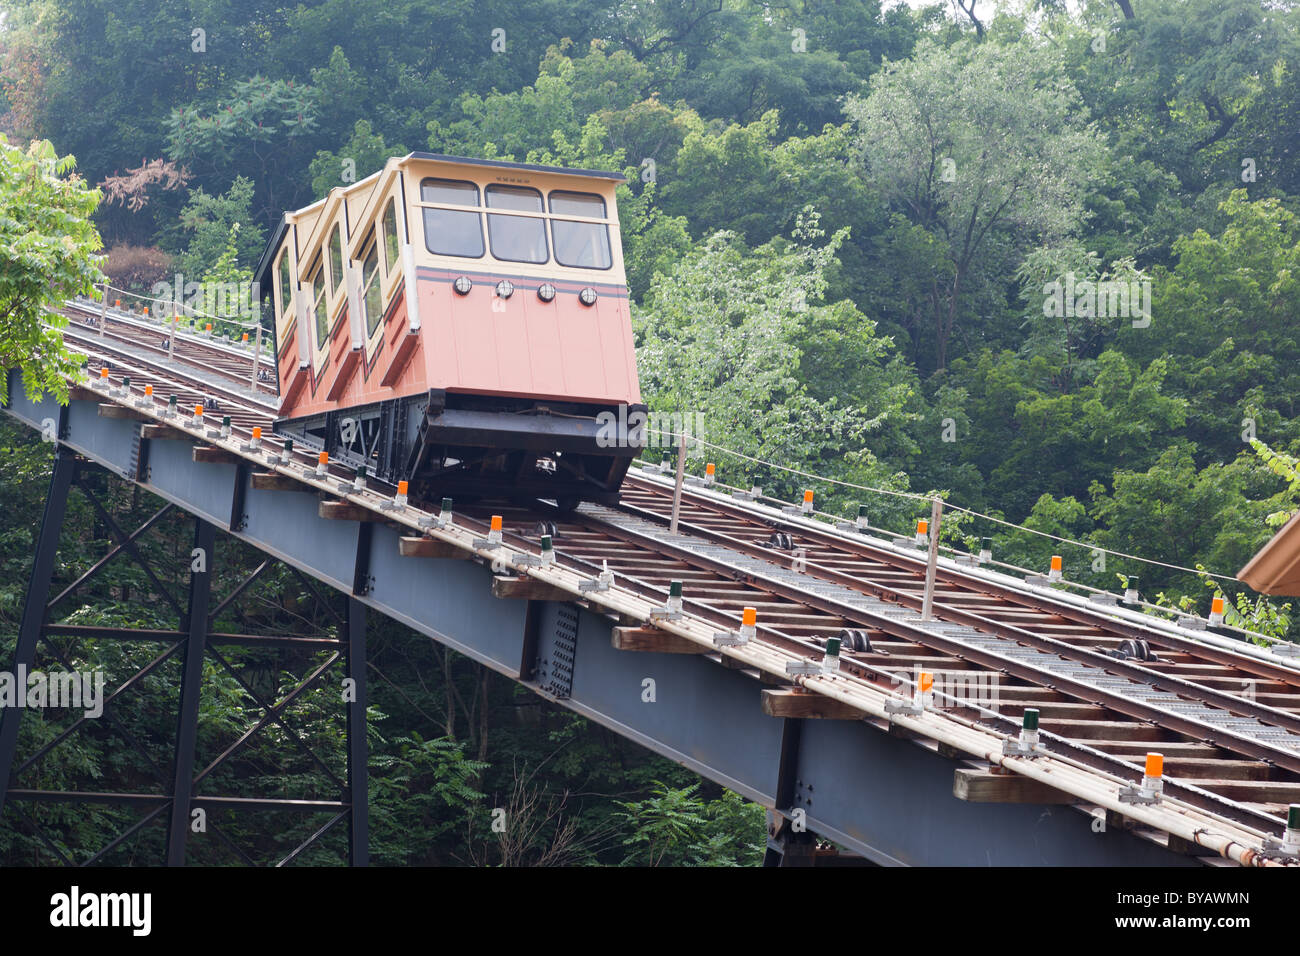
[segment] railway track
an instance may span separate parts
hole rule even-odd
[[[733,628],[745,606],[758,610],[757,641],[787,655],[819,659],[827,637],[842,636],[844,673],[884,692],[909,697],[911,677],[920,671],[974,677],[998,689],[993,702],[953,701],[946,712],[972,726],[1012,734],[1026,708],[1039,709],[1044,738],[1052,752],[1118,780],[1141,774],[1141,756],[1153,749],[1165,754],[1166,792],[1190,805],[1258,832],[1276,832],[1290,803],[1300,802],[1300,670],[1289,661],[1253,656],[1066,601],[1008,578],[946,563],[937,574],[932,621],[920,619],[925,563],[919,555],[889,543],[688,486],[683,493],[679,533],[668,533],[672,482],[632,472],[616,509],[586,505],[564,516],[542,501],[533,506],[477,504],[457,507],[457,522],[486,531],[491,514],[502,515],[506,540],[521,550],[536,552],[540,532],[553,533],[559,565],[590,576],[607,566],[621,586],[656,602],[665,599],[672,581],[682,581],[687,611],[721,630]],[[91,329],[74,320],[64,332],[69,345],[89,356],[91,374],[105,366],[114,385],[129,375],[135,388],[152,383],[157,403],[175,394],[181,407],[216,398],[221,414],[245,437],[260,425],[267,448],[281,447],[271,432],[275,399],[240,385],[251,373],[251,355],[232,368],[209,361],[213,343],[185,340],[185,368],[131,330]],[[1133,641],[1146,641],[1147,659],[1115,656]],[[299,453],[294,459],[304,468],[315,461]],[[350,477],[333,468],[335,480]]]
[[[63,311],[77,331],[91,330],[98,335],[100,321],[104,323],[103,338],[117,342],[129,343],[158,358],[168,358],[177,363],[251,383],[252,353],[220,340],[182,331],[177,332],[174,351],[167,347],[174,330],[166,322],[153,322],[113,307],[101,312],[101,308],[72,302]],[[275,375],[276,371],[272,340],[269,334],[262,343],[264,347],[258,359],[258,367],[263,376],[257,384],[258,391],[273,397],[277,395]]]

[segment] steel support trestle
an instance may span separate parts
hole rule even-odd
[[[174,867],[194,859],[195,833],[208,835],[246,865],[257,863],[209,818],[213,812],[288,811],[331,815],[278,863],[291,863],[340,822],[347,821],[347,863],[368,865],[368,788],[366,730],[366,607],[356,596],[349,596],[344,614],[307,578],[308,590],[338,625],[338,637],[215,632],[216,621],[278,561],[268,557],[219,601],[214,593],[218,527],[204,517],[195,517],[187,605],[182,609],[138,545],[145,534],[174,510],[168,504],[128,534],[86,479],[86,462],[61,445],[56,452],[10,672],[33,671],[42,640],[65,669],[73,670],[72,659],[52,639],[161,643],[165,648],[133,674],[113,676],[115,686],[104,687],[103,723],[127,742],[157,783],[155,792],[111,790],[111,784],[88,789],[71,782],[61,790],[41,790],[22,785],[24,775],[67,739],[97,722],[81,716],[33,753],[19,756],[20,707],[0,709],[0,812],[34,836],[57,861],[69,865],[96,865],[128,841],[164,827],[163,862]],[[314,800],[202,793],[198,790],[215,768],[272,722],[313,762],[336,792]],[[55,608],[84,586],[98,579],[106,566],[123,555],[140,567],[164,604],[177,608],[177,631],[75,624],[59,621]],[[291,725],[283,709],[340,661],[348,681],[342,701],[346,723],[346,774],[330,769]],[[162,673],[162,665],[175,657],[181,661],[176,730],[170,764],[155,759],[112,711],[126,695],[140,693],[145,677]],[[204,663],[210,659],[230,674],[265,715],[213,760],[198,762]],[[133,808],[143,813],[85,859],[72,859],[24,806],[68,803]],[[284,697],[267,701],[217,649],[221,646],[274,649],[293,654],[324,650],[334,653]],[[50,597],[55,581],[58,548],[72,487],[77,486],[114,540],[105,556]],[[357,567],[357,593],[364,593],[367,570],[360,560]],[[195,810],[205,812],[205,826],[193,827]]]

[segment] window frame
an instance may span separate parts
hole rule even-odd
[[[380,266],[385,276],[390,277],[396,273],[400,266],[402,241],[398,233],[396,206],[397,194],[389,196],[384,212],[379,218],[378,236],[371,236],[379,248]],[[391,251],[389,245],[390,237],[392,246]],[[391,216],[391,236],[389,230]]]
[[[546,197],[541,190],[535,187],[504,183],[492,183],[484,187],[482,192],[483,210],[487,220],[487,244],[492,257],[496,261],[527,265],[544,265],[552,262],[552,239],[547,224]],[[493,246],[492,237],[492,216],[521,219],[540,219],[542,241],[544,248],[544,255],[542,259],[520,259],[499,255]],[[535,211],[523,210],[508,210],[500,212],[492,212],[493,207],[488,204],[488,191],[494,189],[536,193],[540,209]]]
[[[290,251],[287,245],[282,249],[277,270],[278,274],[275,292],[278,300],[277,319],[280,324],[287,328],[289,322],[296,317],[289,312],[289,306],[293,299],[292,282],[292,271],[290,263]]]
[[[341,223],[336,221],[331,230],[331,234],[327,244],[327,254],[329,261],[329,268],[327,272],[329,283],[329,294],[331,298],[335,297],[344,283],[344,267],[342,249]]]
[[[312,266],[307,272],[312,298],[311,310],[316,340],[316,352],[328,351],[329,346],[330,328],[329,297],[327,293],[326,266],[324,253],[318,255]],[[319,293],[316,284],[319,280],[320,286]],[[322,331],[322,320],[325,326]]]
[[[481,260],[490,255],[490,243],[485,229],[484,214],[484,206],[478,204],[483,201],[482,190],[477,182],[470,180],[458,180],[429,176],[422,179],[418,185],[416,206],[421,209],[421,224],[424,234],[424,244],[426,251],[432,255],[453,258]],[[479,238],[482,250],[478,255],[472,255],[437,251],[431,247],[428,213],[433,210],[443,210],[451,212],[473,213],[477,220]],[[430,183],[443,183],[472,186],[475,192],[475,206],[457,204],[426,201],[423,197],[425,185]]]
[[[382,255],[379,248],[383,237],[382,226],[378,233],[373,229],[363,244],[361,254],[358,260],[361,276],[359,296],[363,322],[365,326],[365,339],[369,341],[382,331],[384,313]],[[379,299],[379,307],[373,329],[370,325],[367,298],[372,286],[376,288]],[[365,263],[371,253],[375,255],[375,268],[367,282],[365,271]]]
[[[611,221],[606,198],[598,193],[591,193],[568,189],[551,189],[546,196],[546,212],[552,244],[551,256],[557,266],[594,271],[609,271],[613,269],[615,261],[613,240],[610,234]],[[558,244],[555,240],[554,227],[556,222],[569,222],[588,225],[598,225],[603,227],[606,247],[609,257],[609,264],[605,267],[567,264],[558,259]],[[602,214],[600,218],[578,216],[569,214],[558,214],[553,211],[553,199],[557,194],[562,196],[566,195],[592,197],[600,201]]]

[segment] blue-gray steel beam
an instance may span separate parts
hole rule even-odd
[[[184,866],[192,798],[198,713],[208,626],[212,576],[214,569],[215,527],[199,517],[195,523],[187,616],[182,665],[182,678],[179,699],[172,795],[167,848],[167,866]]]
[[[77,466],[75,459],[62,447],[56,450],[52,475],[45,504],[14,655],[14,665],[10,672],[15,682],[20,668],[29,668],[34,662],[36,649],[45,620],[49,590],[69,493]],[[10,776],[16,753],[19,725],[23,711],[21,706],[0,711],[0,813],[3,813],[5,797],[10,785]],[[15,693],[25,693],[26,688],[15,688]],[[36,428],[42,427],[38,418]]]
[[[349,597],[347,613],[347,633],[346,677],[351,679],[351,698],[346,705],[346,727],[348,751],[347,779],[349,791],[348,823],[349,829],[349,863],[354,866],[369,866],[368,817],[368,756],[366,717],[367,700],[366,685],[366,607],[354,597]]]
[[[955,762],[861,721],[805,720],[801,728],[792,808],[805,810],[807,829],[881,864],[1014,865],[1196,865],[1194,861],[1114,828],[1094,833],[1091,818],[1067,807],[963,802],[952,795]],[[579,613],[577,646],[568,696],[556,702],[767,807],[775,806],[783,722],[760,713],[759,684],[739,671],[722,667],[703,656],[622,652],[611,647],[611,618],[585,609]],[[522,681],[537,692],[557,648],[558,603],[543,604],[534,623],[536,652],[525,655],[526,602],[491,598],[491,570],[472,561],[399,557],[397,531],[375,523],[368,544],[367,590],[354,599],[517,681],[524,658],[538,661],[537,679]],[[246,489],[243,529],[232,534],[347,595],[357,586],[358,523],[318,518],[316,493]],[[138,483],[167,500],[226,529],[236,480],[247,481],[232,465],[193,463],[189,441],[153,440],[149,480]],[[73,402],[66,443],[86,456],[122,474],[131,423],[98,417],[93,402]],[[35,427],[54,412],[53,403],[31,404],[11,377],[11,413]]]

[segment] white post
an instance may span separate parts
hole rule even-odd
[[[678,437],[678,450],[675,481],[670,528],[670,533],[676,533],[678,527],[680,504],[684,480],[685,448],[685,436],[683,432]]]
[[[250,387],[255,394],[257,390],[259,374],[260,350],[262,335],[262,325],[260,320],[257,322],[254,343],[252,370]]]
[[[939,530],[942,508],[942,501],[935,497],[932,501],[932,510],[929,529],[929,543],[926,574],[923,599],[922,620],[929,621],[932,617],[933,594],[937,568]]]

